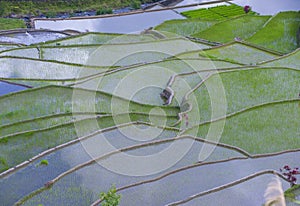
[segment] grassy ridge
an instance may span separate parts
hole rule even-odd
[[[279,13],[262,29],[258,31],[255,35],[248,39],[251,43],[260,45],[264,47],[286,53],[290,52],[297,48],[297,40],[296,35],[298,30],[300,26],[300,12],[283,12]]]
[[[225,60],[232,62],[236,62],[246,64],[253,64],[264,61],[274,59],[279,56],[274,54],[261,50],[236,42],[236,43],[229,44],[221,47],[215,48],[210,49],[205,51],[204,54],[211,58],[215,58]]]
[[[244,70],[238,71],[237,69],[230,72],[220,73],[219,75],[221,79],[225,90],[226,102],[222,102],[218,103],[220,107],[225,104],[227,105],[227,114],[229,114],[257,105],[265,103],[297,98],[299,87],[296,83],[300,76],[300,72],[298,71],[286,69],[274,69],[256,68],[258,69]],[[214,85],[218,80],[218,76],[214,76],[207,80],[205,84],[198,88],[193,94],[197,99],[201,99],[198,104],[202,119],[201,122],[210,121],[211,117],[211,97],[214,93],[208,94],[207,85]],[[226,142],[234,146],[234,142]]]
[[[198,37],[217,42],[226,43],[234,40],[235,37],[238,37],[242,39],[246,39],[250,37],[257,31],[262,28],[264,24],[270,17],[271,16],[261,16],[245,15],[238,18],[232,19],[216,24],[209,28],[203,31],[193,35],[194,37]]]
[[[195,33],[201,32],[202,31],[210,27],[219,21],[211,20],[207,20],[207,21],[196,19],[182,19],[180,20],[172,20],[166,21],[163,23],[157,26],[155,29],[159,31],[164,31],[172,33],[175,33],[184,36],[189,36]]]
[[[300,143],[298,133],[297,119],[299,119],[299,102],[294,102],[292,103],[285,103],[263,107],[235,116],[231,118],[227,118],[225,127],[222,135],[221,142],[239,147],[253,154],[259,154],[275,152],[291,149],[295,149],[300,147]],[[199,128],[199,136],[204,137],[209,125],[204,125]]]

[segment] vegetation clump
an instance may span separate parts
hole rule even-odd
[[[102,206],[118,206],[120,202],[121,196],[116,193],[116,191],[117,193],[116,188],[114,184],[107,193],[103,192],[100,193],[100,198],[103,202],[102,201]]]

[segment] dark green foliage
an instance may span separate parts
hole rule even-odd
[[[96,0],[54,0],[50,1],[38,0],[33,1],[33,0],[28,1],[18,0],[13,1],[9,0],[1,0],[1,4],[0,8],[2,8],[2,13],[0,9],[0,16],[7,16],[12,13],[20,15],[24,15],[31,14],[36,15],[40,13],[47,14],[48,12],[52,12],[56,13],[61,12],[66,12],[73,13],[73,11],[100,10],[103,8],[112,8],[116,9],[129,6],[135,9],[138,9],[142,3],[150,3],[158,1],[156,0],[134,0],[136,1],[128,0],[113,0],[115,1],[108,0],[104,0],[100,1]]]
[[[141,2],[137,0],[134,1],[133,0],[130,6],[134,9],[140,9],[141,5]]]
[[[102,8],[98,10],[97,10],[96,14],[99,15],[108,14],[112,14],[113,12],[111,8]]]
[[[50,12],[45,13],[45,16],[48,18],[52,18],[56,17],[57,13],[52,11],[48,11]]]

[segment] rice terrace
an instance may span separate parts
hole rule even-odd
[[[98,7],[94,0],[56,1],[6,1],[0,3],[0,58],[0,206],[22,205],[27,206],[84,206],[88,205],[117,206],[158,206],[162,205],[207,206],[222,205],[229,206],[271,206],[300,205],[300,136],[300,4],[299,0],[279,1],[240,0],[210,1],[193,0],[171,1],[100,1]],[[277,10],[266,10],[270,4],[277,5]],[[79,12],[76,6],[85,4]]]

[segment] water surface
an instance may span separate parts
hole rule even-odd
[[[70,29],[77,30],[82,32],[89,31],[99,32],[116,33],[133,33],[142,31],[150,27],[153,27],[167,20],[176,19],[183,19],[184,17],[177,13],[171,10],[164,10],[166,11],[149,12],[129,15],[119,16],[104,18],[88,19],[72,20],[55,20],[57,21],[49,20],[47,21],[43,20],[39,20],[35,21],[35,27],[38,29],[44,28],[45,29],[50,29],[61,30]]]
[[[12,92],[15,92],[27,89],[28,88],[19,85],[9,84],[11,83],[1,82],[0,80],[0,96],[2,96],[6,94],[8,94]]]

